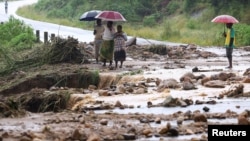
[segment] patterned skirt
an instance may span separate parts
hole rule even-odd
[[[114,52],[114,40],[103,40],[102,45],[100,51],[100,59],[103,60],[105,59],[111,61],[113,60]]]
[[[119,49],[121,50],[116,50],[114,53],[114,60],[117,61],[125,61],[126,59],[126,51],[123,49]]]

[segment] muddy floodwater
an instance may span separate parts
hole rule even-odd
[[[61,62],[57,64],[40,66],[29,70],[18,70],[9,75],[0,78],[0,141],[122,141],[126,140],[147,141],[208,141],[208,125],[226,124],[233,125],[250,125],[250,46],[233,49],[233,69],[225,69],[228,64],[225,54],[225,48],[219,47],[199,47],[195,45],[190,45],[147,40],[138,38],[136,42],[141,45],[132,45],[127,48],[127,57],[122,68],[114,69],[114,67],[102,67],[102,63],[96,64],[94,59],[84,53],[83,63],[74,64]],[[51,32],[57,33],[60,26],[60,35],[67,37],[73,33],[75,37],[79,37],[79,41],[83,40],[88,42],[93,39],[92,31],[87,31],[63,26],[27,20],[25,21],[34,28],[42,31],[50,27]],[[4,10],[0,10],[2,21],[6,21],[9,15],[13,14],[18,18],[23,19],[15,14],[16,9],[21,5],[34,3],[38,0],[28,0],[24,1],[10,2],[9,14],[4,14]],[[98,72],[100,83],[86,86],[91,79],[83,75],[78,75],[79,72],[87,72],[90,71]],[[94,48],[89,44],[82,49],[91,52]],[[72,50],[78,51],[72,56],[79,55],[78,46],[77,50],[71,43]],[[66,85],[57,86],[62,80]],[[60,52],[64,49],[60,45]]]
[[[191,57],[176,59],[169,57],[171,55],[157,55],[139,56],[146,52],[139,52],[135,56],[128,50],[128,55],[123,68],[114,69],[104,67],[100,64],[95,64],[93,59],[89,64],[81,64],[76,67],[95,69],[99,71],[103,87],[90,88],[75,92],[71,96],[70,106],[61,112],[49,112],[39,113],[27,112],[26,116],[18,117],[0,118],[0,139],[4,141],[20,140],[35,141],[51,140],[55,141],[78,140],[96,141],[107,140],[129,140],[146,141],[171,140],[175,141],[194,140],[207,140],[207,124],[239,124],[239,116],[244,114],[245,120],[249,122],[250,110],[250,98],[249,100],[250,83],[244,80],[249,78],[249,74],[243,75],[250,67],[250,51],[239,49],[235,49],[233,55],[233,69],[225,69],[228,63],[225,54],[224,48],[217,47],[203,48],[196,47],[196,50],[210,52],[218,55],[214,57]],[[192,89],[184,90],[184,83],[186,78],[181,79],[186,73],[190,73],[194,76],[209,77],[211,82],[213,76],[219,74],[233,74],[234,77],[222,81],[211,83],[214,87],[205,86],[205,80],[188,80],[191,84],[195,84]],[[168,87],[162,84],[164,80],[174,79],[179,87]],[[119,82],[112,83],[104,78],[115,80],[118,75],[123,77]],[[235,89],[239,88],[241,85],[243,93],[238,94]],[[72,88],[59,88],[62,90],[69,90]],[[234,92],[235,95],[229,97],[230,92]],[[52,90],[47,90],[46,93],[52,93]],[[196,67],[200,71],[193,71]]]

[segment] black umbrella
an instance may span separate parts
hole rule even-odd
[[[81,21],[92,21],[96,20],[95,16],[99,14],[101,11],[99,10],[90,10],[92,11],[88,11],[84,13],[83,13],[79,19]]]

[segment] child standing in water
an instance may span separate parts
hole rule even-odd
[[[117,31],[114,35],[114,56],[115,64],[115,68],[117,68],[118,62],[119,61],[120,61],[120,65],[119,68],[122,68],[123,63],[126,59],[126,53],[125,49],[126,45],[127,37],[126,33],[123,32],[122,27],[121,25],[117,25]]]

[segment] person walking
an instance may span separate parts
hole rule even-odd
[[[123,63],[126,59],[126,53],[125,49],[126,45],[127,37],[126,33],[123,32],[122,25],[117,25],[117,31],[114,35],[114,56],[115,64],[115,68],[117,68],[118,64],[119,60],[120,61],[120,65],[119,68],[122,68]]]
[[[224,32],[225,41],[226,55],[226,56],[228,60],[229,66],[225,68],[227,68],[231,69],[233,67],[232,64],[232,57],[233,49],[235,46],[235,31],[233,27],[232,28],[233,24],[234,23],[228,23],[226,24],[227,30],[227,32]]]
[[[7,15],[8,11],[8,1],[6,0],[5,3],[5,12]]]
[[[100,58],[103,62],[103,66],[106,66],[106,62],[109,60],[110,62],[109,66],[111,67],[112,66],[112,62],[114,54],[114,33],[116,32],[114,26],[113,28],[113,23],[112,21],[108,21],[103,34],[103,40],[102,45],[100,51]]]
[[[96,63],[100,62],[99,61],[99,57],[101,45],[103,40],[102,41],[102,37],[104,30],[104,26],[102,25],[102,21],[101,19],[97,19],[96,21],[96,25],[94,27],[94,31],[93,33],[95,36],[94,40],[95,54]]]

